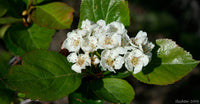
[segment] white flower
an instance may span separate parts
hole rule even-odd
[[[111,23],[107,25],[107,32],[110,33],[123,34],[127,32],[123,24],[118,22],[111,22]]]
[[[145,55],[146,54],[149,58],[150,60],[152,56],[152,52],[151,52],[155,46],[153,43],[148,41],[147,44],[143,45],[142,48],[142,49]]]
[[[129,71],[133,71],[133,66],[134,68],[134,72],[132,73],[136,74],[142,70],[143,66],[145,66],[149,63],[149,59],[147,55],[143,54],[143,52],[138,49],[136,49],[132,50],[133,51],[127,53],[125,56],[125,66]]]
[[[100,48],[105,49],[109,49],[114,48],[120,46],[121,46],[121,35],[108,33],[104,35],[102,35],[99,39],[98,43],[100,47]]]
[[[83,38],[83,40],[81,45],[81,49],[85,52],[92,52],[97,50],[98,49],[97,44],[97,38],[94,36],[90,36]]]
[[[106,33],[106,22],[103,20],[98,20],[97,22],[97,26],[94,28],[93,35],[98,38],[102,35]]]
[[[72,65],[71,69],[72,67],[72,71],[73,70],[78,73],[81,73],[81,70],[86,68],[86,66],[91,66],[91,60],[88,54],[81,54],[77,55],[77,53],[72,53],[68,55],[67,59],[70,63],[71,62],[76,64]]]
[[[77,34],[76,29],[75,31],[69,32],[67,35],[67,39],[64,41],[63,46],[67,49],[68,49],[69,52],[78,52],[80,48],[82,40],[82,36],[79,34]]]
[[[100,64],[104,70],[108,70],[112,72],[115,72],[115,69],[120,69],[122,66],[124,62],[124,58],[121,56],[120,56],[118,52],[114,50],[104,50],[101,54],[101,59]]]
[[[96,24],[95,24],[87,19],[83,21],[82,22],[81,28],[84,30],[92,31],[96,26]]]
[[[148,55],[149,59],[150,58],[152,57],[152,53],[151,52],[155,45],[151,42],[149,42],[147,37],[147,33],[142,31],[139,31],[136,36],[137,37],[130,39],[132,40],[131,44],[133,47],[137,47],[137,45],[139,49],[144,52],[144,54]]]

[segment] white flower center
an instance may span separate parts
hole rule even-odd
[[[77,47],[79,44],[79,40],[74,40],[73,45]]]
[[[106,46],[107,45],[112,44],[112,41],[110,37],[107,37],[105,41]]]
[[[78,62],[77,62],[80,66],[84,64],[84,58],[82,57],[78,57]]]
[[[110,56],[106,61],[106,62],[109,66],[113,66],[114,61]]]
[[[137,61],[139,61],[138,58],[139,57],[133,57],[131,61],[131,62],[134,66],[138,65],[139,62]]]

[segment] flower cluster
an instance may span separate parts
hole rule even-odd
[[[72,63],[74,63],[72,66],[72,70],[77,71],[75,72],[81,73],[81,69],[86,69],[87,66],[95,65],[95,66],[99,65],[102,67],[103,71],[107,71],[108,70],[115,73],[117,69],[118,70],[121,69],[124,64],[128,71],[133,71],[134,75],[135,74],[141,71],[143,67],[147,65],[149,62],[152,56],[151,52],[154,47],[154,44],[148,41],[147,34],[146,32],[140,31],[137,33],[136,37],[132,38],[129,38],[127,31],[122,23],[117,22],[113,22],[109,24],[105,24],[107,23],[103,20],[99,20],[96,24],[88,20],[86,20],[82,22],[82,24],[81,29],[77,29],[72,31],[67,34],[67,38],[63,43],[62,48],[66,48],[70,53],[67,57],[67,60]]]

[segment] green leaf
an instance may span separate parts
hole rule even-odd
[[[11,58],[10,54],[8,52],[4,51],[0,51],[0,80],[2,78],[7,74],[9,70],[8,71],[9,67],[9,62]]]
[[[150,84],[163,85],[171,84],[179,80],[190,72],[194,67],[198,65],[199,61],[194,61],[196,60],[192,59],[192,55],[188,52],[184,51],[183,48],[179,47],[176,43],[171,40],[167,39],[158,39],[160,40],[156,40],[156,46],[153,51],[153,56],[151,61],[148,66],[143,69],[142,72],[141,72],[137,74],[133,74],[133,76],[142,82]]]
[[[79,28],[81,25],[83,20],[89,19],[91,21],[96,22],[100,19],[101,19],[105,20],[107,24],[111,22],[116,21],[123,23],[125,26],[129,26],[130,24],[130,20],[128,4],[129,3],[124,0],[82,0],[80,13]]]
[[[115,78],[105,78],[101,80],[96,80],[91,83],[91,87],[93,91],[98,97],[103,99],[104,100],[115,103],[127,103],[131,102],[134,97],[135,94],[133,89],[131,85],[126,81],[121,79]]]
[[[64,97],[73,92],[80,86],[81,82],[81,74],[75,72],[71,70],[71,64],[67,61],[66,57],[61,55],[61,54],[55,52],[44,50],[38,50],[30,52],[22,57],[23,63],[23,65],[20,65],[11,67],[10,71],[7,77],[8,81],[7,82],[10,87],[14,88],[19,92],[26,93],[28,98],[34,99],[34,100],[38,99],[42,101],[47,101],[56,100]]]
[[[81,93],[73,92],[75,93],[70,94],[69,97],[69,104],[104,104],[104,101],[100,100],[88,99],[84,97]]]
[[[15,23],[22,22],[22,19],[10,17],[3,17],[5,18],[0,18],[0,24],[8,24]]]
[[[7,11],[9,7],[8,1],[6,0],[0,0],[0,17],[1,17],[6,14]]]
[[[71,24],[73,20],[73,13],[74,9],[66,4],[65,3],[57,2],[51,2],[53,3],[44,4],[46,5],[36,6],[36,8],[33,12],[31,16],[32,19],[34,23],[38,24],[40,26],[46,27],[52,29],[63,29],[70,28]]]
[[[0,89],[0,104],[11,104],[11,103],[14,99],[14,94],[16,94],[12,91],[8,89]]]
[[[48,49],[49,47],[49,45],[52,39],[52,35],[54,34],[55,30],[51,30],[43,27],[40,27],[35,24],[28,28],[26,27],[22,24],[15,24],[17,25],[12,25],[7,31],[5,36],[4,37],[4,38],[6,45],[9,49],[11,51],[16,55],[21,55],[32,50],[37,49]]]
[[[10,26],[10,24],[6,24],[8,25],[3,25],[0,29],[0,39],[4,37],[5,33]]]

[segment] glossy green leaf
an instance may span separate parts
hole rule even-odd
[[[1,17],[6,14],[7,11],[9,7],[8,1],[6,0],[0,0],[0,17]]]
[[[111,22],[116,21],[123,23],[125,26],[129,26],[130,24],[130,20],[128,4],[129,3],[124,0],[82,0],[80,14],[79,27],[80,27],[83,20],[88,19],[94,22],[96,22],[100,19],[101,19],[105,20],[107,24]]]
[[[104,104],[104,101],[100,100],[88,99],[84,97],[81,93],[73,92],[75,93],[70,94],[69,97],[69,104]]]
[[[142,82],[150,84],[163,85],[171,84],[179,80],[190,72],[194,67],[198,65],[199,61],[194,61],[196,60],[192,59],[192,55],[188,52],[184,51],[183,48],[179,47],[176,43],[171,40],[167,39],[160,39],[156,41],[156,46],[153,51],[153,56],[151,61],[148,66],[143,69],[140,73],[133,75],[136,78]]]
[[[58,2],[51,2],[53,3],[44,4],[46,5],[36,6],[36,8],[33,12],[31,16],[32,19],[34,23],[38,24],[40,26],[46,27],[52,29],[63,29],[70,28],[71,24],[73,20],[73,10],[74,12],[73,8],[64,3]]]
[[[101,80],[94,81],[91,83],[91,87],[94,93],[100,98],[107,101],[115,103],[130,103],[133,99],[135,94],[133,89],[131,85],[126,81],[122,79],[114,78],[105,78]]]
[[[7,82],[10,87],[14,88],[19,92],[26,93],[28,98],[34,99],[34,100],[38,99],[42,101],[47,101],[56,100],[68,95],[69,94],[73,92],[80,86],[81,82],[81,74],[75,72],[71,70],[71,64],[67,61],[66,57],[61,55],[61,54],[55,52],[44,50],[37,50],[31,52],[27,54],[22,57],[23,63],[23,65],[20,65],[11,67],[10,71],[7,77],[8,81]]]
[[[9,24],[13,23],[22,22],[22,19],[15,18],[11,17],[3,17],[5,18],[0,18],[0,24]]]
[[[9,49],[11,51],[16,55],[21,55],[32,50],[37,49],[48,49],[49,47],[49,45],[52,39],[52,35],[54,34],[55,30],[51,30],[43,27],[40,27],[35,24],[28,28],[26,27],[22,24],[15,24],[17,25],[12,25],[7,31],[4,37],[4,38],[6,45]]]

